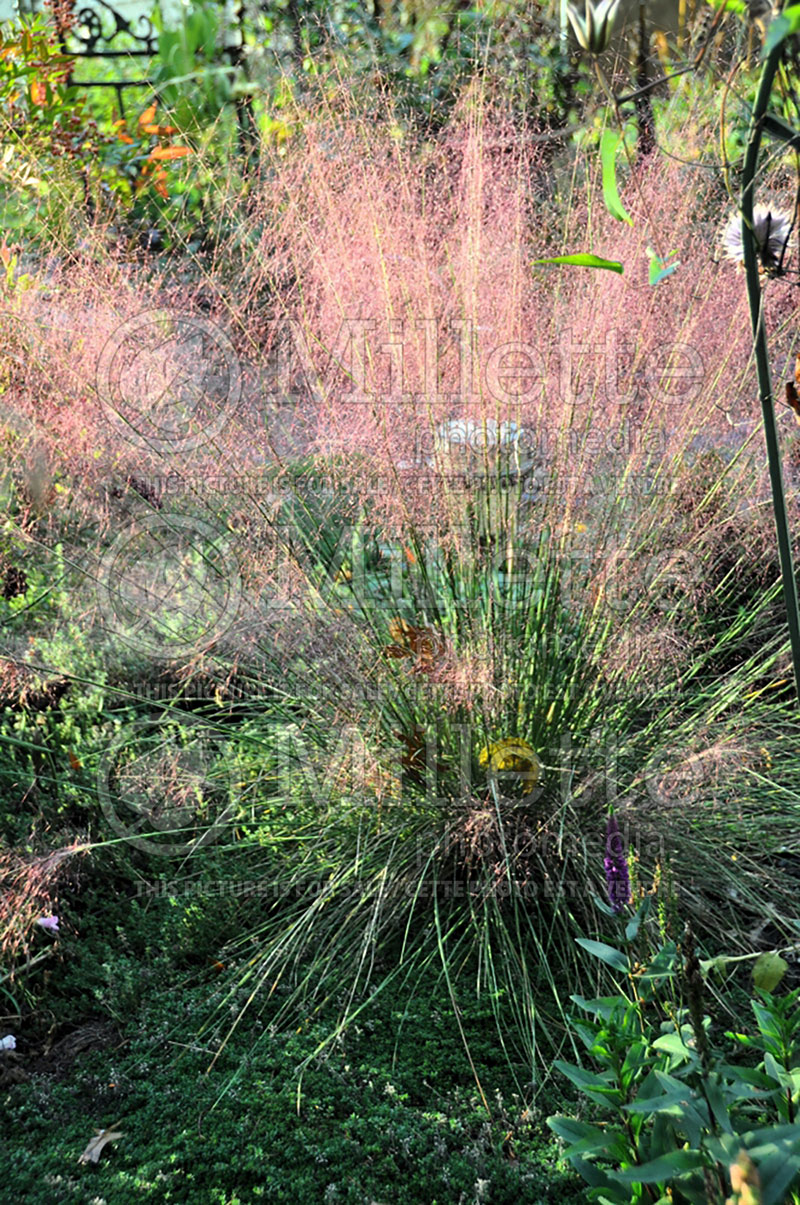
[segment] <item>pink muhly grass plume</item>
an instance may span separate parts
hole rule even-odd
[[[349,139],[339,139],[334,157],[323,124],[309,134],[301,162],[281,164],[273,188],[276,242],[291,249],[295,294],[282,297],[282,307],[305,339],[319,393],[313,444],[326,457],[341,454],[351,490],[389,532],[440,523],[443,515],[461,516],[454,492],[435,457],[436,433],[446,421],[517,423],[558,472],[561,506],[570,514],[586,506],[592,467],[605,460],[621,480],[660,468],[662,479],[673,474],[692,438],[730,434],[730,424],[748,412],[750,393],[741,394],[747,362],[746,309],[740,290],[707,257],[707,233],[697,222],[679,170],[659,164],[640,174],[641,195],[631,188],[628,203],[638,219],[633,231],[592,211],[594,251],[623,260],[627,276],[530,267],[532,257],[561,248],[541,243],[541,213],[528,182],[537,173],[537,156],[489,119],[461,121],[429,156],[424,180],[401,146],[381,145],[379,132],[357,126]],[[657,215],[659,239],[693,266],[653,289],[646,286],[648,214]],[[587,212],[576,204],[560,237],[579,249],[586,242]],[[346,374],[331,364],[333,350],[347,362]],[[571,382],[564,379],[563,361],[572,355]],[[516,364],[511,343],[523,346]],[[526,373],[529,387],[514,393]]]

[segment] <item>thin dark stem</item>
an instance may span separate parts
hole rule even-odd
[[[773,82],[782,56],[782,43],[772,50],[765,63],[752,116],[743,172],[741,202],[744,259],[760,399],[763,416],[773,504],[798,703],[800,704],[800,615],[794,571],[769,364],[761,285],[759,277],[753,215],[753,197],[762,131],[762,124],[770,98]]]

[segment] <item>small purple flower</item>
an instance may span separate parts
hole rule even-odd
[[[35,922],[44,929],[58,932],[59,926],[59,920],[58,916],[52,915],[51,916],[41,917]]]
[[[608,896],[613,912],[619,914],[628,903],[630,898],[630,885],[627,862],[624,851],[622,836],[614,815],[608,817],[606,839],[606,854],[604,862]]]

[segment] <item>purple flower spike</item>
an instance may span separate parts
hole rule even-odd
[[[58,916],[53,915],[40,918],[35,922],[40,926],[45,929],[57,932],[59,928],[59,920]]]
[[[622,836],[615,817],[610,815],[607,822],[606,845],[606,853],[604,864],[609,902],[614,913],[619,914],[630,901],[630,885],[627,862],[624,851]]]

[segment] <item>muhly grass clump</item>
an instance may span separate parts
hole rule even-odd
[[[697,436],[713,445],[753,410],[745,300],[736,272],[712,262],[713,224],[693,220],[702,182],[661,161],[642,168],[629,190],[630,230],[601,215],[594,197],[572,196],[562,214],[537,200],[537,155],[473,105],[434,146],[415,150],[359,120],[308,123],[294,151],[264,159],[269,185],[253,196],[226,268],[248,247],[235,288],[211,273],[203,312],[222,331],[241,371],[234,402],[224,354],[213,378],[227,380],[225,422],[216,423],[205,376],[183,427],[175,426],[176,365],[188,385],[207,338],[162,317],[156,347],[136,343],[115,393],[97,375],[117,330],[146,309],[189,312],[194,294],[156,273],[139,280],[108,264],[63,275],[56,322],[36,290],[15,300],[14,354],[7,359],[7,452],[13,501],[6,554],[21,560],[67,541],[75,605],[91,631],[107,702],[83,762],[101,764],[136,675],[170,683],[171,724],[185,707],[190,683],[204,681],[215,705],[202,714],[216,739],[215,798],[223,753],[229,789],[221,808],[232,861],[263,852],[264,914],[226,954],[236,971],[228,1003],[269,1002],[275,1024],[308,997],[338,999],[345,1020],[372,987],[440,964],[457,1000],[461,967],[495,1000],[512,1056],[530,1067],[536,1045],[555,1041],[562,986],[591,980],[573,938],[603,930],[603,836],[609,804],[645,875],[667,862],[701,937],[744,949],[754,924],[769,916],[786,942],[796,936],[796,884],[770,860],[797,839],[797,749],[776,759],[777,735],[791,747],[797,722],[771,702],[789,672],[759,440],[738,440],[733,459],[698,461]],[[624,263],[625,276],[531,267],[534,257],[586,248]],[[654,290],[647,285],[648,244],[678,250],[682,268]],[[5,656],[54,661],[54,643],[27,644],[17,618]],[[104,780],[121,808],[142,733],[127,733],[127,769]],[[37,485],[24,465],[32,447],[43,465]],[[137,557],[120,555],[121,538],[139,541]],[[788,356],[793,334],[785,324],[777,339]],[[202,857],[197,836],[181,854]],[[280,1011],[272,993],[290,983]],[[192,821],[209,829],[208,805]]]

